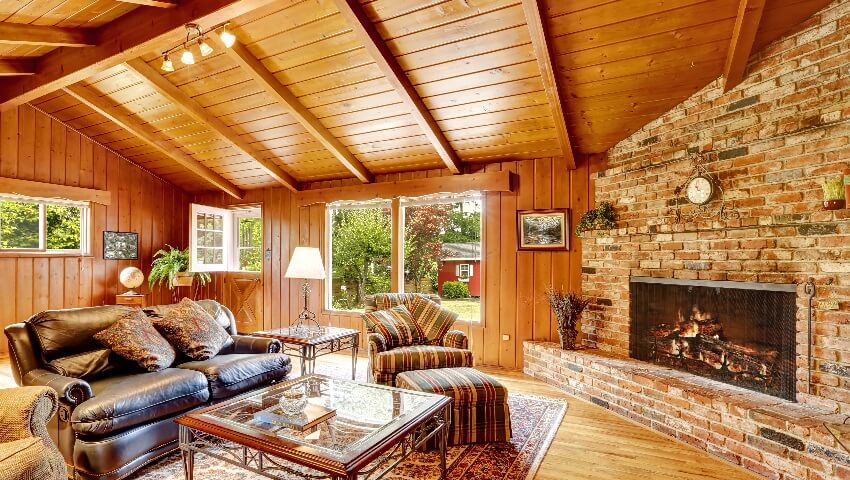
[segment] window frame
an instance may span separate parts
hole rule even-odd
[[[26,255],[53,256],[91,256],[91,244],[93,223],[92,218],[92,209],[90,201],[78,201],[36,197],[21,195],[0,194],[0,201],[5,201],[34,204],[38,205],[39,215],[39,246],[35,248],[0,248],[0,256],[22,256]],[[47,249],[47,230],[46,211],[48,206],[76,207],[80,209],[80,248],[74,249]]]
[[[396,203],[389,200],[379,199],[378,200],[360,201],[342,201],[329,203],[325,204],[325,234],[324,259],[326,275],[324,282],[324,292],[323,311],[327,312],[352,313],[363,313],[359,310],[352,310],[338,309],[333,307],[333,272],[332,268],[333,256],[333,233],[332,229],[333,219],[333,211],[338,210],[350,210],[376,208],[390,208],[391,220]],[[395,267],[392,254],[390,260],[391,278],[395,273]],[[395,233],[391,221],[391,242],[395,242]]]
[[[229,271],[231,254],[229,245],[232,245],[232,221],[231,210],[199,204],[190,203],[190,229],[189,233],[190,257],[190,271],[195,272],[224,272]],[[197,219],[199,214],[205,214],[218,215],[222,216],[222,262],[213,264],[203,263],[197,262],[197,247],[198,234]]]

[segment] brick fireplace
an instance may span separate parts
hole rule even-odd
[[[596,203],[611,201],[619,216],[618,229],[585,233],[581,239],[584,293],[594,299],[583,319],[583,342],[590,350],[564,353],[553,344],[526,342],[525,371],[565,390],[772,479],[850,479],[850,457],[828,432],[823,423],[842,423],[850,414],[850,210],[825,211],[820,183],[850,167],[850,1],[839,0],[803,24],[800,30],[764,48],[750,63],[746,81],[726,94],[719,79],[608,151],[607,169],[592,177]],[[675,300],[676,305],[667,309],[634,294],[635,279],[663,279],[660,283],[721,282],[729,286],[764,285],[786,293],[787,323],[766,328],[789,329],[785,340],[756,337],[763,332],[741,333],[730,345],[732,311],[709,312],[707,297]],[[723,190],[707,207],[707,213],[677,223],[676,204],[691,209],[678,189],[694,169],[693,155],[703,153],[704,166],[717,180]],[[644,334],[655,333],[668,343],[646,355]],[[635,328],[638,314],[659,313],[663,318],[647,318],[649,332],[639,333]],[[804,282],[815,283],[811,323]],[[784,366],[792,372],[779,380],[766,378],[771,369]],[[749,354],[730,370],[729,354]],[[697,346],[688,328],[706,329]],[[747,350],[747,345],[773,343],[764,350]],[[682,348],[703,349],[702,353],[682,355]],[[758,383],[777,382],[777,388],[758,388]],[[750,369],[736,384],[734,372]],[[722,328],[724,336],[711,335],[711,328]],[[723,322],[721,326],[707,320],[706,313]],[[758,307],[740,304],[750,315]],[[720,205],[736,215],[720,215]],[[699,373],[709,364],[713,376]],[[694,315],[703,323],[689,327]]]

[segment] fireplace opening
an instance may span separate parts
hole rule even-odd
[[[634,358],[666,366],[785,399],[795,401],[795,361],[796,285],[665,279],[634,277],[630,281],[631,304],[630,356]]]

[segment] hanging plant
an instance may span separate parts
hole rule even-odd
[[[211,280],[211,276],[205,272],[189,272],[190,262],[190,254],[189,249],[181,250],[166,244],[168,250],[162,249],[156,252],[152,263],[152,267],[148,277],[150,287],[152,288],[165,282],[169,289],[173,290],[176,286],[190,286],[193,279],[197,279],[200,286],[203,286]],[[188,285],[182,281],[185,277],[189,279]]]
[[[600,204],[597,208],[588,211],[583,214],[575,229],[576,235],[581,235],[583,232],[591,230],[604,230],[616,228],[616,213],[613,206],[610,202],[606,201]]]

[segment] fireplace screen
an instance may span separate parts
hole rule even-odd
[[[795,349],[796,285],[698,281],[645,278],[636,277],[631,280],[631,331],[630,352],[632,357],[681,370],[789,400],[795,401]]]

